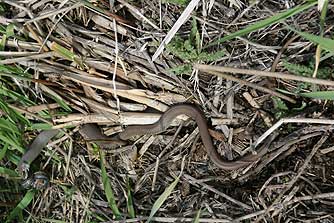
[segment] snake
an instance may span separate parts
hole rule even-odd
[[[222,158],[219,154],[213,143],[206,118],[201,109],[192,104],[187,104],[183,103],[170,106],[161,116],[158,121],[152,124],[127,126],[124,130],[117,135],[112,137],[104,136],[96,124],[84,124],[79,131],[80,133],[86,141],[92,141],[101,147],[108,147],[112,142],[121,145],[126,144],[126,141],[132,137],[138,135],[152,135],[160,133],[166,130],[170,125],[174,119],[181,115],[186,115],[195,121],[198,127],[202,142],[211,161],[220,168],[224,170],[235,170],[246,167],[256,161],[263,155],[263,151],[259,151],[255,154],[249,154],[233,160],[227,160]],[[60,130],[54,129],[49,130],[44,130],[36,137],[22,157],[18,165],[18,170],[22,172],[27,170],[32,162],[36,159],[48,142],[59,133]]]

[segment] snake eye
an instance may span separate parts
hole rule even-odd
[[[24,180],[22,183],[23,188],[27,189],[31,189],[33,188],[39,190],[44,189],[48,186],[49,182],[49,180],[47,176],[44,172],[38,171],[40,172],[35,172],[32,176]]]

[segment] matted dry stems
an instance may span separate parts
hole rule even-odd
[[[0,0],[8,5],[10,13],[0,15],[0,25],[7,26],[13,22],[15,36],[6,37],[5,50],[0,52],[2,67],[20,67],[26,76],[13,76],[10,70],[2,71],[3,84],[34,101],[36,105],[23,106],[10,100],[10,107],[24,115],[33,123],[47,123],[64,130],[63,135],[48,144],[35,165],[48,173],[51,179],[50,187],[39,193],[23,213],[36,220],[49,219],[76,222],[100,221],[105,222],[137,222],[147,220],[154,203],[180,172],[182,163],[186,164],[180,181],[152,220],[159,222],[192,221],[198,210],[201,210],[199,222],[284,221],[304,221],[315,219],[325,222],[333,221],[332,211],[333,207],[333,143],[326,138],[332,136],[333,124],[330,103],[299,98],[277,92],[272,88],[293,89],[299,86],[292,80],[318,82],[323,90],[331,89],[334,81],[291,76],[284,82],[277,81],[285,71],[281,63],[284,58],[295,64],[308,62],[314,54],[314,50],[307,41],[293,37],[283,24],[279,23],[213,47],[202,49],[209,43],[272,15],[296,6],[299,1],[287,0],[284,5],[279,1],[253,2],[243,8],[230,7],[225,2],[192,0],[189,6],[180,6],[162,1],[50,1],[46,4],[36,1],[18,1]],[[83,140],[78,131],[82,123],[97,123],[106,135],[115,135],[127,125],[150,124],[156,122],[171,105],[185,102],[194,103],[202,109],[209,122],[210,132],[219,153],[227,159],[234,159],[248,152],[256,153],[257,149],[251,148],[254,144],[266,149],[268,153],[246,169],[228,172],[218,168],[210,161],[199,136],[199,130],[193,121],[181,116],[172,123],[167,131],[155,136],[140,136],[131,140],[128,145],[114,149],[105,149],[107,172],[117,204],[125,219],[115,220],[106,198],[102,180],[99,159],[94,145]],[[187,40],[192,29],[189,17],[197,21],[200,39],[198,51],[214,52],[225,49],[225,56],[207,65],[202,61],[196,61],[192,78],[186,75],[177,76],[169,69],[189,62],[165,49],[167,43],[177,36]],[[296,104],[302,100],[308,102],[306,109],[297,111],[298,119],[278,119],[271,96],[275,96]],[[312,33],[318,33],[318,13],[315,7],[284,21],[288,24],[298,24],[300,29]],[[223,75],[219,78],[205,73],[223,72],[222,66],[239,68],[227,72],[259,75],[254,77]],[[127,213],[127,186],[129,182],[136,213],[133,219]],[[63,100],[73,111],[65,111],[53,99],[50,94]],[[28,129],[23,136],[28,143],[35,137],[35,133]],[[11,162],[0,160],[0,165],[12,169],[16,168]],[[53,52],[55,44],[64,47],[65,51]],[[273,73],[263,72],[271,69],[280,71]],[[42,116],[42,111],[47,111],[50,116]],[[292,122],[296,125],[280,125]],[[329,21],[334,18],[329,14]]]

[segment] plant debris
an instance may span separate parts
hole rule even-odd
[[[334,6],[332,2],[322,1],[318,12],[317,1],[197,1],[174,0],[160,1],[89,0],[45,1],[28,0],[22,1],[0,0],[0,75],[1,79],[0,98],[0,186],[0,219],[5,222],[76,222],[258,222],[333,222],[334,177],[333,112],[333,37]],[[106,136],[115,136],[129,125],[145,125],[155,123],[170,106],[178,103],[191,103],[202,109],[210,125],[209,130],[219,154],[226,159],[230,160],[265,149],[268,153],[246,168],[231,172],[220,169],[209,159],[199,135],[199,130],[193,121],[182,115],[172,122],[168,130],[156,135],[142,135],[129,140],[128,145],[114,148],[100,148],[94,143],[85,141],[78,131],[83,124],[96,123]],[[41,130],[52,128],[65,130],[64,134],[50,141],[32,167],[33,171],[43,170],[50,178],[50,186],[40,191],[22,189],[16,166],[26,147]],[[223,67],[237,70],[236,72],[222,71]],[[309,122],[298,121],[288,122],[283,120],[314,120]]]

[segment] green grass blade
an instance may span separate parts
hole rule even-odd
[[[0,94],[6,96],[7,96],[16,101],[19,101],[21,104],[26,105],[35,105],[35,103],[25,97],[26,96],[21,95],[18,93],[14,91],[8,89],[3,86],[0,89]]]
[[[325,21],[326,17],[328,8],[328,0],[325,0],[325,2],[321,11],[320,22],[321,33],[323,36]]]
[[[112,190],[110,181],[108,176],[107,173],[104,162],[105,162],[105,156],[103,151],[101,149],[100,151],[100,155],[101,173],[102,177],[103,185],[105,192],[109,205],[112,210],[114,215],[115,215],[116,219],[121,219],[121,214],[117,206],[114,195]]]
[[[312,1],[301,6],[297,6],[286,11],[278,14],[266,19],[260,21],[243,29],[224,37],[217,40],[207,45],[205,48],[230,40],[236,37],[243,36],[247,34],[260,29],[279,22],[284,20],[305,10],[317,4],[317,1]]]
[[[0,51],[4,51],[6,42],[7,40],[7,36],[4,34],[3,33],[0,43]]]
[[[62,46],[54,42],[51,45],[51,49],[57,53],[62,57],[68,60],[73,61],[74,61],[75,57],[76,57],[74,53]]]
[[[66,111],[71,112],[71,109],[62,98],[61,96],[51,89],[46,86],[41,86],[41,89],[45,92],[52,98]]]
[[[20,67],[21,66],[15,65],[16,66],[8,65],[0,65],[0,72],[9,73],[14,73],[19,74],[23,76],[31,76],[31,74],[30,74]]]
[[[6,28],[6,35],[7,37],[11,37],[15,35],[14,30],[15,27],[14,24],[9,24]]]
[[[25,105],[35,105],[35,103],[34,103],[25,97],[21,95],[16,92],[10,90],[4,87],[0,88],[0,95],[2,95],[10,97],[14,100],[18,101]],[[46,86],[43,85],[41,86],[44,92],[45,92],[57,102],[65,111],[70,112],[71,112],[71,109],[56,92],[52,91],[51,89]],[[14,74],[10,73],[1,73],[0,71],[0,77],[1,75],[10,77],[15,78],[22,80],[32,81],[33,80],[32,78]],[[1,65],[0,67],[1,69]]]
[[[15,171],[4,167],[0,167],[0,176],[7,178],[13,178],[18,177],[18,175]]]
[[[51,45],[51,49],[55,52],[60,56],[64,58],[65,59],[75,62],[80,66],[83,68],[83,64],[81,60],[79,59],[81,58],[66,48],[60,45],[55,42],[54,41]]]
[[[190,32],[189,39],[194,45],[197,50],[197,53],[200,53],[200,35],[197,27],[197,23],[195,18],[193,18],[191,31]]]
[[[53,219],[43,218],[40,220],[43,220],[43,222],[58,223],[68,223],[65,221]]]
[[[10,77],[15,78],[22,80],[24,80],[31,81],[32,79],[32,78],[25,76],[21,74],[19,75],[11,72],[3,71],[1,69],[1,65],[0,67],[0,76]]]
[[[16,149],[17,149],[23,153],[25,150],[18,142],[18,141],[13,139],[10,135],[6,134],[1,134],[0,132],[0,140],[10,145]]]
[[[298,94],[301,96],[315,99],[330,100],[334,100],[334,91],[315,91],[317,92],[302,93]]]
[[[30,129],[41,130],[48,130],[52,128],[52,126],[50,124],[46,123],[33,123],[30,128]]]
[[[36,191],[34,190],[29,190],[22,199],[16,207],[12,210],[7,219],[6,222],[14,222],[16,221],[12,221],[17,217],[20,217],[22,214],[22,210],[24,209],[30,204],[36,193]]]
[[[173,191],[178,182],[179,182],[180,176],[178,176],[165,190],[159,197],[155,202],[152,207],[150,215],[147,221],[147,223],[150,222],[153,217],[158,210],[170,195]]]
[[[316,44],[319,44],[322,48],[327,50],[332,53],[334,53],[334,40],[327,38],[322,37],[307,33],[295,30],[291,26],[290,29],[298,34],[304,38]]]
[[[201,214],[201,209],[199,209],[196,214],[195,219],[194,217],[193,223],[199,223],[199,219]]]
[[[170,195],[179,181],[181,176],[182,176],[183,171],[185,163],[185,155],[182,160],[181,166],[181,170],[178,177],[171,183],[159,197],[155,202],[152,207],[150,215],[147,221],[146,221],[147,223],[150,222],[153,217],[158,210]]]
[[[8,150],[6,154],[6,159],[15,164],[16,165],[18,164],[21,158],[21,156],[18,156],[18,155],[13,152],[15,151],[9,150]]]
[[[20,113],[16,111],[10,107],[9,107],[7,103],[0,98],[0,110],[7,114],[7,118],[11,121],[15,123],[22,123],[26,125],[26,126],[30,126],[30,121],[24,116]]]
[[[0,151],[0,161],[4,158],[9,147],[9,144],[6,143],[2,148]]]
[[[3,131],[7,131],[13,134],[20,134],[19,130],[18,130],[17,126],[16,126],[11,122],[5,119],[1,118],[0,119],[0,130]]]
[[[135,218],[136,217],[134,207],[132,195],[131,191],[130,180],[131,179],[127,178],[127,205],[128,213],[131,218]]]

